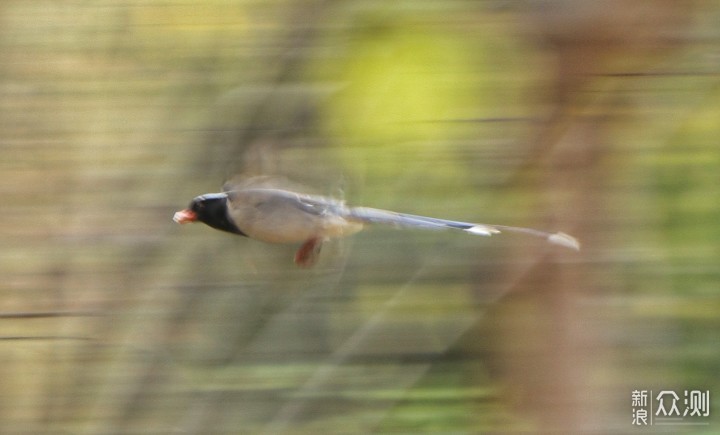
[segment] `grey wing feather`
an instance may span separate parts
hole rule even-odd
[[[296,208],[308,214],[320,216],[330,213],[340,213],[343,207],[342,202],[337,202],[321,196],[302,194],[280,189],[262,188],[249,188],[251,189],[230,190],[226,192],[231,202],[238,201],[242,201],[252,197],[257,206],[271,205],[275,206],[279,204]]]

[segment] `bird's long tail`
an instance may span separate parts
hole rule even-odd
[[[563,232],[552,233],[529,228],[500,225],[496,225],[462,222],[394,212],[385,210],[363,207],[347,208],[347,219],[365,223],[390,225],[398,227],[408,227],[441,230],[446,229],[458,229],[474,235],[490,236],[503,232],[511,232],[527,234],[545,239],[547,242],[576,250],[580,250],[580,244],[577,239]]]

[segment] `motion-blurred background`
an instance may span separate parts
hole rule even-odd
[[[720,2],[679,0],[373,1],[274,0],[134,1],[4,0],[0,6],[0,148],[1,152],[0,433],[114,433],[345,433],[632,432],[632,390],[710,390],[711,418],[682,430],[718,432],[720,301]],[[580,254],[510,233],[489,239],[451,232],[416,232],[377,228],[326,246],[315,269],[298,269],[291,263],[295,246],[270,246],[196,225],[179,228],[170,217],[197,194],[212,192],[234,174],[285,176],[317,192],[347,199],[351,203],[440,217],[565,231],[582,239]]]

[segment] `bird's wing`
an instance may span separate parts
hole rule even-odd
[[[310,215],[321,216],[329,214],[339,214],[344,207],[342,203],[325,197],[314,195],[302,194],[281,189],[265,188],[251,188],[247,189],[233,190],[226,191],[230,203],[230,207],[234,208],[241,205],[252,205],[260,209],[272,209],[276,208],[285,209],[292,207]]]
[[[290,192],[308,192],[312,191],[308,187],[292,181],[282,176],[274,175],[258,175],[252,176],[238,175],[231,178],[224,183],[221,189],[225,192],[249,189],[273,189],[284,190]]]

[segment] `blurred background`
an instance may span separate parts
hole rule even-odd
[[[632,390],[710,390],[710,424],[681,427],[699,433],[718,433],[720,301],[720,3],[716,0],[487,0],[339,1],[309,0],[5,1],[0,6],[0,142],[2,177],[0,321],[0,433],[134,434],[345,433],[624,433],[655,430],[676,433],[679,427],[638,428],[632,425]],[[579,254],[513,233],[487,239],[451,232],[418,232],[376,228],[326,246],[315,269],[299,269],[291,262],[297,246],[274,246],[224,234],[201,225],[179,227],[170,218],[198,194],[217,191],[234,174],[284,176],[314,191],[368,206],[469,221],[534,227],[573,234],[584,244]]]

